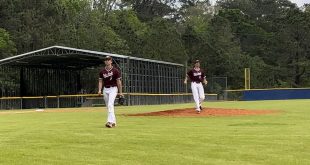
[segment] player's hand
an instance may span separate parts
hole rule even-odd
[[[184,84],[187,84],[187,81],[184,81]]]
[[[102,92],[100,91],[98,91],[98,95],[102,95]]]
[[[119,93],[118,95],[124,97],[123,93]]]
[[[204,85],[207,85],[208,83],[208,81],[204,81]]]
[[[125,103],[125,98],[122,93],[119,94],[118,103],[120,105],[124,105]]]

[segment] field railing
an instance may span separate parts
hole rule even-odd
[[[21,109],[42,108],[59,108],[78,107],[82,107],[103,106],[104,104],[103,95],[93,94],[77,94],[75,95],[69,95],[47,96],[42,96],[8,97],[0,97],[0,110],[8,109]],[[191,102],[193,101],[191,93],[182,93],[164,94],[142,93],[124,93],[125,97],[125,105],[142,105],[159,104],[163,104],[184,103]],[[206,94],[207,100],[217,100],[217,94]],[[115,104],[117,105],[118,100],[116,98]]]

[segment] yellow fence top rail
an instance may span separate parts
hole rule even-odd
[[[76,95],[68,95],[50,96],[38,96],[20,97],[0,97],[0,100],[20,99],[35,99],[52,98],[58,98],[75,97],[102,97],[102,95],[94,94],[78,94]],[[192,95],[192,93],[181,93],[165,94],[161,94],[143,93],[123,93],[124,95],[133,96],[183,96]],[[217,96],[217,94],[206,94],[204,95],[211,96]]]

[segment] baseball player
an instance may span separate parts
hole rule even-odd
[[[100,95],[102,94],[102,88],[103,90],[103,94],[104,98],[106,107],[107,105],[108,115],[107,120],[106,127],[111,128],[116,126],[116,119],[114,111],[114,102],[118,92],[120,96],[123,96],[122,91],[121,75],[120,71],[112,66],[112,61],[113,63],[112,57],[108,56],[104,58],[105,67],[100,71],[99,75],[98,92],[99,96]]]
[[[194,68],[187,72],[187,74],[185,78],[184,82],[186,85],[189,77],[191,81],[191,87],[193,96],[196,106],[195,106],[197,113],[200,113],[202,109],[202,103],[205,98],[204,90],[203,86],[202,82],[203,83],[207,86],[207,82],[205,74],[200,68],[200,62],[199,60],[195,60],[194,63]]]

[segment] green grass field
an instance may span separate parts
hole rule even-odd
[[[15,164],[26,165],[47,165],[51,164],[60,165],[84,165],[88,164],[101,165],[116,165],[175,164],[180,165],[197,164],[248,165],[252,164],[267,165],[310,165],[310,100],[291,100],[289,101],[263,101],[241,102],[206,102],[207,107],[238,108],[268,110],[281,110],[282,113],[254,116],[214,117],[132,117],[121,115],[127,113],[131,113],[157,111],[178,108],[192,107],[194,104],[181,104],[173,105],[117,107],[117,113],[118,127],[114,129],[105,128],[106,112],[102,107],[90,108],[81,108],[74,112],[48,112],[36,112],[32,110],[20,111],[0,111],[0,164],[7,165]]]

